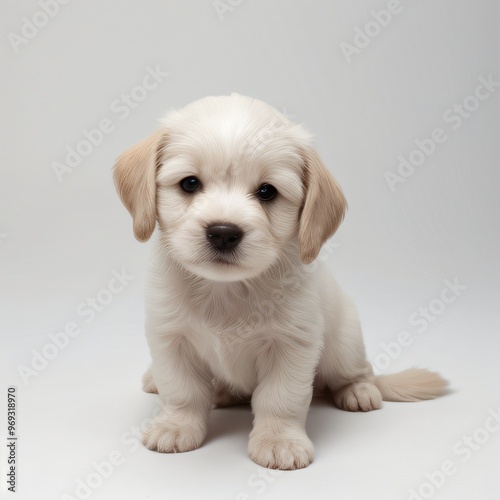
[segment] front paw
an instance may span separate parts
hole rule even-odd
[[[206,427],[201,424],[177,424],[166,421],[155,421],[152,425],[150,429],[145,432],[143,436],[143,443],[148,449],[164,453],[170,453],[185,452],[193,450],[199,447],[202,443],[206,434]]]
[[[257,464],[267,468],[285,470],[289,470],[298,469],[306,467],[312,462],[314,450],[310,439],[301,431],[296,431],[296,436],[287,433],[287,437],[276,435],[263,435],[257,434],[251,435],[248,448],[251,459]]]

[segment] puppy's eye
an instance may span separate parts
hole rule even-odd
[[[180,181],[180,185],[183,190],[188,193],[192,193],[196,191],[201,188],[201,183],[199,179],[194,176],[190,176],[185,178]]]
[[[276,196],[277,192],[277,190],[273,185],[269,184],[262,184],[258,189],[256,193],[257,198],[261,201],[268,201],[272,199]]]

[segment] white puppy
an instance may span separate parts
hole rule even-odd
[[[351,411],[380,409],[381,401],[413,401],[433,398],[444,393],[446,382],[434,373],[416,369],[389,376],[375,376],[366,357],[357,312],[323,265],[310,266],[325,241],[335,232],[343,218],[347,204],[340,188],[311,146],[308,133],[262,101],[235,95],[204,98],[166,116],[159,131],[124,153],[117,161],[113,175],[121,199],[132,216],[135,236],[142,242],[149,239],[158,223],[159,236],[153,259],[146,299],[146,333],[153,364],[144,379],[145,391],[158,392],[164,404],[162,413],[144,437],[146,447],[162,452],[184,452],[200,447],[206,435],[208,415],[213,404],[224,406],[250,400],[255,417],[248,448],[253,461],[268,468],[289,469],[307,467],[313,459],[313,446],[304,429],[313,388],[331,395],[336,406]]]

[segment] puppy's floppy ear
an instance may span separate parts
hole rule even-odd
[[[114,167],[114,180],[116,188],[123,203],[133,218],[133,226],[135,237],[140,241],[147,241],[155,229],[156,221],[156,173],[161,161],[161,151],[167,141],[167,135],[165,130],[160,130],[123,153],[117,160]]]
[[[304,166],[303,177],[305,189],[305,193],[299,223],[299,245],[301,258],[304,263],[310,263],[316,258],[324,242],[333,235],[342,221],[347,207],[347,202],[340,187],[329,172],[315,151],[309,147],[302,150],[302,156],[304,160]]]

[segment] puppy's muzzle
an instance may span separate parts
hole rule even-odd
[[[219,252],[228,252],[236,249],[243,237],[244,233],[242,229],[235,224],[227,223],[217,223],[206,227],[206,237],[212,248]]]

